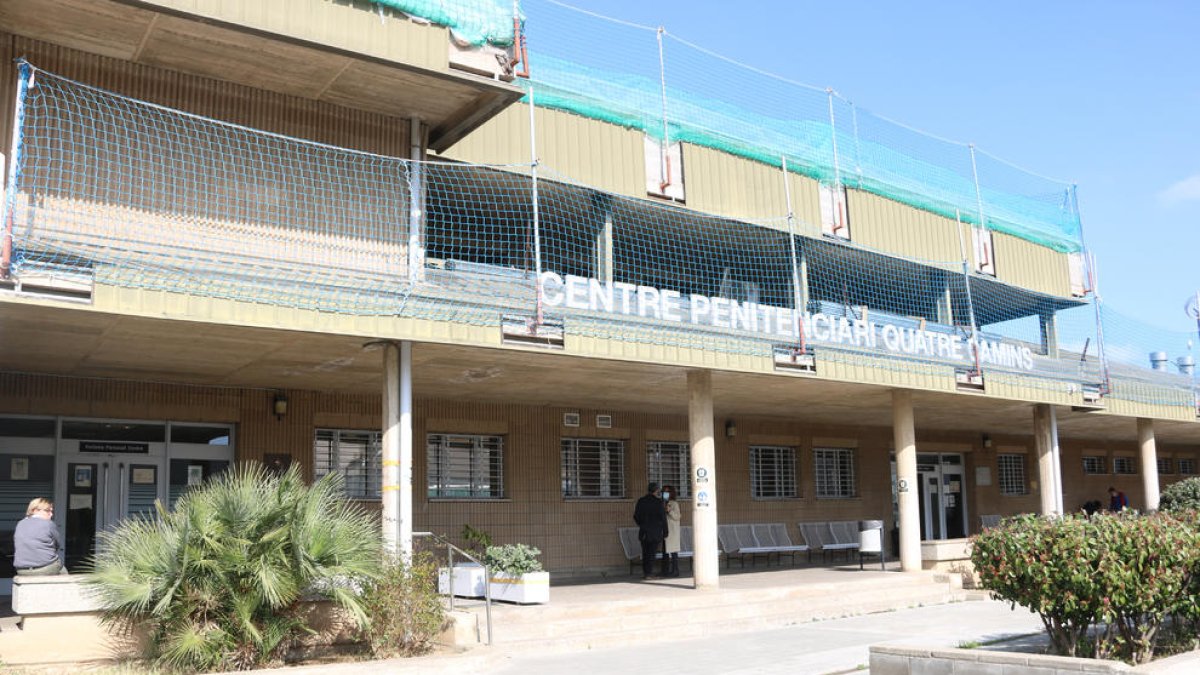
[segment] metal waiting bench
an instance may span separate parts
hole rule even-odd
[[[738,555],[744,568],[746,555],[750,557],[753,566],[756,554],[766,555],[769,562],[771,554],[790,556],[794,566],[796,553],[807,552],[811,556],[810,546],[793,544],[784,523],[766,523],[764,524],[730,524],[718,526],[718,538],[727,558],[727,567],[732,556]]]
[[[824,559],[828,553],[841,551],[846,552],[847,558],[860,547],[857,529],[857,521],[835,521],[831,522],[802,522],[797,525],[809,548],[821,552]]]

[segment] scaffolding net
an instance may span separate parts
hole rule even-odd
[[[963,255],[941,261],[880,252],[841,238],[790,212],[755,221],[705,214],[664,201],[629,197],[589,187],[542,165],[490,166],[385,157],[257,131],[131,99],[21,65],[18,120],[5,205],[5,222],[11,224],[11,277],[29,286],[51,280],[157,290],[350,315],[394,316],[499,328],[507,321],[560,330],[566,341],[587,338],[769,358],[778,363],[814,357],[841,378],[868,369],[946,376],[987,377],[989,382],[1059,391],[1106,387],[1110,368],[1122,371],[1122,396],[1152,403],[1195,406],[1190,378],[1135,367],[1132,346],[1130,366],[1105,361],[1096,307],[1083,299],[1020,288],[972,270],[967,252],[975,228],[964,220],[947,221]],[[797,183],[780,161],[777,188]],[[1134,346],[1133,328],[1113,332]]]

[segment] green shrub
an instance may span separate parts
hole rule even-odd
[[[381,577],[368,587],[364,600],[364,609],[371,620],[363,634],[375,658],[419,655],[429,651],[446,623],[445,611],[437,587],[437,562],[427,553],[415,555],[411,565],[406,565],[400,558],[385,564]]]
[[[1179,481],[1168,486],[1161,493],[1159,507],[1161,511],[1170,512],[1200,511],[1200,476]]]
[[[492,546],[493,541],[491,535],[487,531],[475,528],[469,524],[464,524],[460,534],[466,545],[466,550],[477,557],[482,557],[485,553],[488,547]]]
[[[1165,514],[1148,516],[1101,516],[1091,520],[1089,530],[1096,543],[1097,558],[1094,567],[1101,596],[1100,620],[1108,627],[1097,645],[1097,656],[1104,658],[1116,656],[1137,664],[1148,662],[1153,656],[1157,636],[1169,617],[1185,609],[1198,560],[1196,549],[1200,542],[1196,529],[1189,524]]]
[[[1088,520],[1069,516],[1060,520],[1051,520],[1032,515],[1025,515],[1004,520],[1000,525],[984,531],[973,541],[972,562],[983,587],[991,591],[996,598],[1029,608],[1039,615],[1057,653],[1070,656],[1088,654],[1086,638],[1100,611],[1100,599],[1095,577],[1084,571],[1090,568],[1095,557],[1094,543],[1087,535]]]
[[[204,671],[252,668],[279,659],[293,640],[310,631],[300,607],[306,592],[335,601],[361,625],[368,623],[360,595],[361,586],[379,575],[381,539],[375,521],[343,498],[341,478],[333,474],[306,487],[296,466],[281,476],[273,476],[257,465],[247,464],[185,494],[170,513],[158,505],[158,517],[129,519],[109,533],[102,534],[89,582],[97,591],[108,623],[145,625],[150,631],[149,656],[156,665],[172,669]]]
[[[1009,519],[975,537],[971,559],[983,585],[997,598],[1027,607],[1040,615],[1055,651],[1068,656],[1117,657],[1136,664],[1151,660],[1161,628],[1173,617],[1189,619],[1196,606],[1200,535],[1194,519],[1186,520],[1163,514],[1148,515],[1124,514],[1092,516],[1071,515],[1056,519],[1027,516]],[[1102,627],[1102,632],[1088,632],[1092,626]]]
[[[514,575],[542,571],[542,566],[536,557],[542,553],[539,549],[522,544],[511,544],[500,546],[489,546],[486,550],[483,563],[491,570]]]

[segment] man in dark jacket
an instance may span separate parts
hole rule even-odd
[[[661,498],[659,485],[655,482],[651,482],[648,486],[647,493],[638,500],[635,508],[634,519],[639,527],[639,539],[642,549],[643,579],[653,579],[658,577],[653,576],[653,565],[667,532],[667,521],[665,508]]]

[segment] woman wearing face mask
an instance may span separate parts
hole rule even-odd
[[[672,486],[663,485],[662,496],[667,517],[668,532],[664,542],[664,552],[661,563],[661,577],[679,577],[678,554],[680,550],[680,508],[676,500],[676,489]]]

